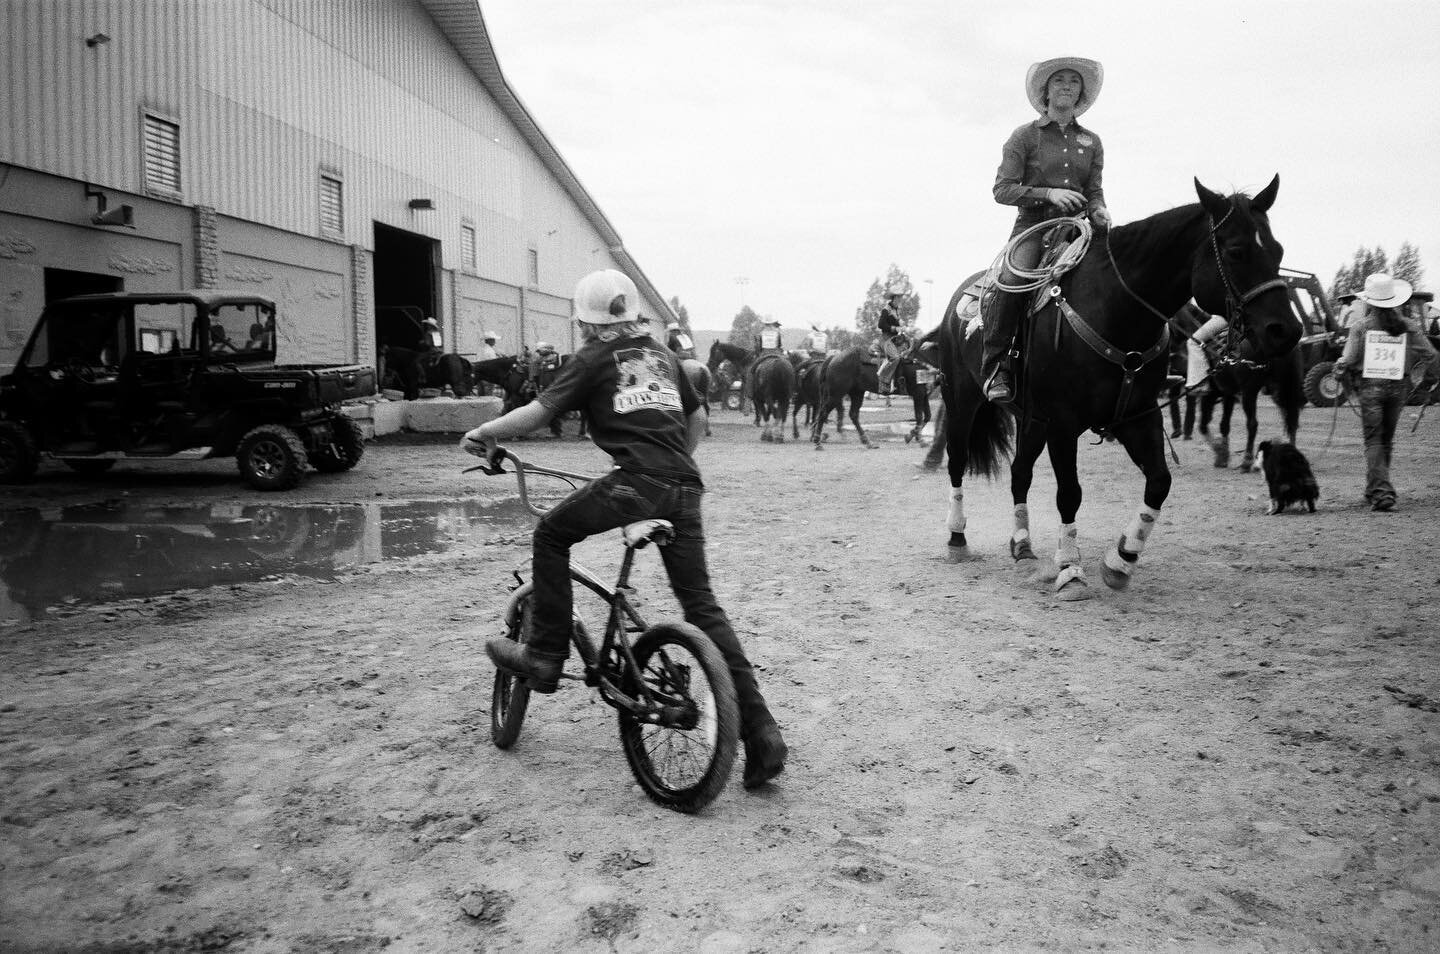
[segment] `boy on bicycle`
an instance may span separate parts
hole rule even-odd
[[[673,353],[649,334],[647,320],[637,312],[640,299],[633,281],[616,270],[601,270],[586,276],[576,286],[573,306],[584,343],[535,401],[467,432],[461,445],[467,452],[492,459],[498,441],[523,435],[545,426],[554,416],[578,409],[588,416],[592,441],[613,458],[615,469],[568,496],[540,519],[532,537],[533,627],[520,644],[502,637],[487,641],[487,653],[497,666],[524,678],[535,692],[554,692],[569,651],[573,594],[569,572],[570,548],[588,537],[641,520],[666,519],[674,525],[675,539],[659,551],[686,621],[704,631],[725,657],[737,692],[746,757],[744,786],[757,787],[782,772],[788,750],[733,628],[710,588],[700,507],[704,488],[692,453],[705,429],[704,411]]]

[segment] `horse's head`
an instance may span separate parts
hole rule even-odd
[[[1291,307],[1287,286],[1278,273],[1284,250],[1271,231],[1268,214],[1278,192],[1278,175],[1252,199],[1240,193],[1227,197],[1209,191],[1196,178],[1195,189],[1208,219],[1205,246],[1196,257],[1191,276],[1191,291],[1197,303],[1209,313],[1225,316],[1231,327],[1232,341],[1244,338],[1262,359],[1284,355],[1295,347],[1303,330]]]
[[[717,340],[712,342],[711,348],[708,356],[707,365],[712,374],[718,371],[722,362],[726,359],[721,346],[721,342]]]

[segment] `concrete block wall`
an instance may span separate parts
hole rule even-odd
[[[412,401],[395,401],[380,399],[350,404],[343,408],[346,414],[359,423],[367,440],[403,431],[422,433],[442,433],[461,434],[481,424],[500,416],[503,402],[500,398],[471,396],[463,399],[441,397]]]

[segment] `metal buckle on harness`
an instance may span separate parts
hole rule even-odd
[[[1145,365],[1145,357],[1143,353],[1136,351],[1130,351],[1125,353],[1120,362],[1120,366],[1125,373],[1132,375],[1138,373]]]

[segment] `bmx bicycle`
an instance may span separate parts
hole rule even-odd
[[[707,806],[726,784],[737,752],[739,717],[735,688],[722,654],[701,630],[685,622],[646,623],[627,597],[636,552],[652,542],[661,547],[674,538],[673,524],[664,520],[645,520],[625,526],[622,531],[624,550],[616,582],[610,587],[585,566],[570,562],[572,584],[592,592],[609,607],[603,640],[597,648],[578,615],[572,615],[572,641],[584,672],[564,672],[560,678],[584,682],[617,712],[622,747],[635,778],[653,801],[688,814]],[[519,738],[532,690],[524,677],[496,668],[491,701],[491,737],[496,748],[509,749]],[[574,491],[595,478],[528,463],[499,447],[489,463],[465,469],[493,475],[505,474],[504,460],[512,462],[522,504],[537,516],[548,510],[532,501],[526,477],[536,475],[558,479]],[[526,616],[532,612],[534,584],[517,571],[503,620],[505,638],[523,642]]]

